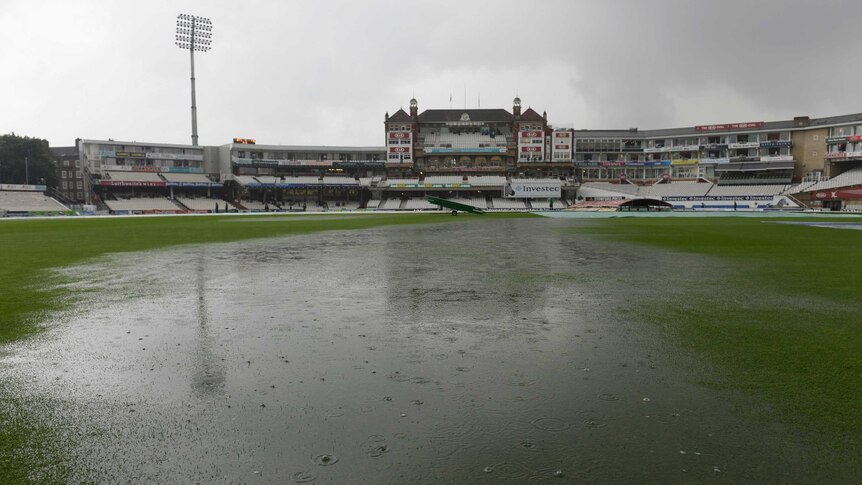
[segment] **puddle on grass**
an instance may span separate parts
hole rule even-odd
[[[55,406],[40,417],[53,424],[73,466],[68,481],[264,482],[497,483],[554,480],[594,483],[644,481],[687,483],[720,479],[731,482],[816,480],[820,471],[805,466],[805,449],[780,429],[754,424],[736,412],[731,395],[692,383],[705,370],[625,309],[675,285],[706,281],[716,273],[706,259],[606,244],[567,230],[585,223],[577,220],[515,219],[465,224],[390,227],[116,255],[63,271],[77,279],[73,286],[87,290],[73,310],[58,316],[48,333],[7,350],[0,360],[0,376],[23,398],[50,399]]]

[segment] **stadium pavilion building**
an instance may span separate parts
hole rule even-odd
[[[813,119],[801,116],[787,121],[733,123],[653,130],[579,130],[549,126],[546,113],[523,107],[517,97],[510,109],[430,109],[420,112],[416,99],[410,100],[409,111],[400,109],[384,117],[384,146],[357,147],[265,145],[243,138],[221,146],[200,146],[79,139],[77,149],[86,201],[113,212],[210,212],[216,210],[321,209],[371,209],[434,210],[424,197],[434,195],[493,210],[562,208],[570,205],[646,198],[657,199],[682,208],[747,208],[806,205],[831,209],[862,210],[862,114]]]

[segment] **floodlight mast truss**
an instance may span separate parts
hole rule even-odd
[[[192,15],[185,14],[181,14],[177,16],[176,31],[176,45],[182,49],[188,49],[190,54],[191,76],[191,103],[192,125],[192,146],[198,146],[196,100],[194,62],[194,51],[205,52],[211,50],[212,36],[212,24],[210,19]]]

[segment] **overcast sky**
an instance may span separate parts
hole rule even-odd
[[[201,145],[221,145],[236,137],[251,137],[264,144],[383,145],[383,114],[407,107],[414,92],[421,109],[444,108],[466,106],[510,109],[516,93],[539,113],[546,109],[551,124],[588,128],[661,128],[713,123],[787,119],[796,115],[827,116],[861,111],[862,2],[858,0],[782,1],[692,0],[568,1],[564,0],[248,1],[0,0],[0,132],[47,138],[53,146],[73,145],[75,137],[190,144],[189,55],[174,45],[175,18],[180,12],[209,17],[213,23],[213,50],[196,56],[199,132]]]

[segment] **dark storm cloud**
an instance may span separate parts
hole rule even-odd
[[[632,1],[578,2],[352,1],[249,2],[227,5],[201,1],[112,2],[102,1],[60,2],[19,0],[0,4],[0,61],[9,75],[0,77],[0,130],[49,138],[54,145],[71,144],[75,137],[187,142],[190,133],[188,56],[173,45],[174,17],[181,12],[210,16],[215,26],[213,50],[198,57],[197,68],[201,143],[224,144],[233,136],[251,136],[268,143],[381,145],[383,114],[405,106],[414,93],[423,109],[472,106],[509,108],[516,92],[528,106],[548,111],[550,122],[589,128],[664,127],[714,122],[787,118],[798,114],[829,115],[862,110],[854,100],[855,81],[862,73],[853,55],[862,38],[855,24],[862,13],[861,3],[848,1]]]

